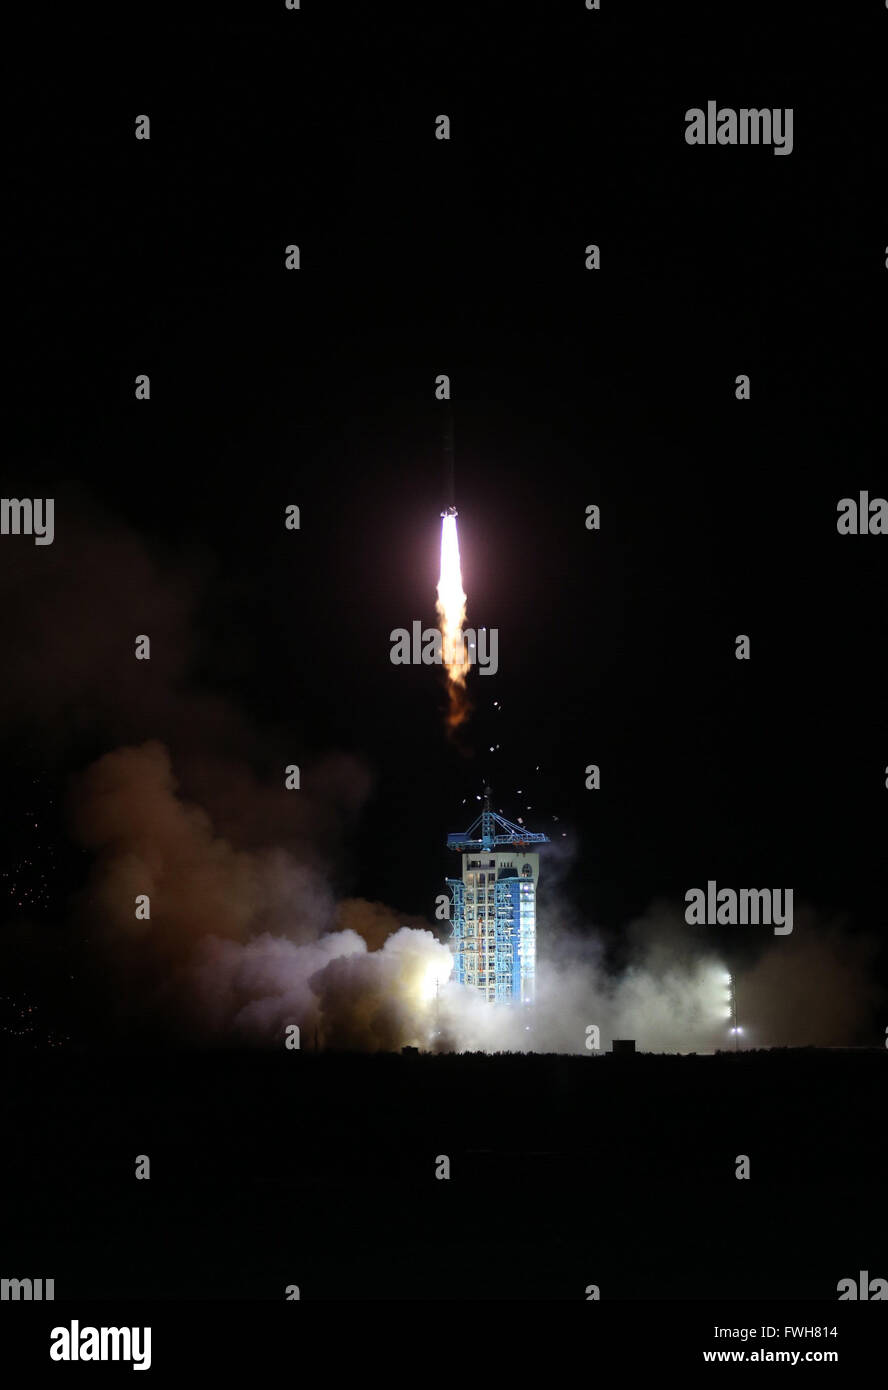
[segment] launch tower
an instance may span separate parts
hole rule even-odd
[[[466,832],[447,835],[447,848],[462,853],[462,877],[446,879],[452,898],[452,947],[455,957],[453,979],[477,990],[490,1002],[513,1001],[531,1004],[534,1000],[536,953],[536,891],[539,873],[539,853],[529,847],[548,843],[548,837],[512,823],[490,809],[491,790],[486,787],[482,813]]]

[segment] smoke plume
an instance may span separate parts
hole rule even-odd
[[[127,1001],[127,1018],[149,1027],[156,1021],[202,1040],[230,1038],[272,1045],[295,1023],[306,1047],[391,1051],[407,1044],[431,1049],[583,1052],[592,1044],[606,1049],[614,1038],[633,1037],[642,1050],[711,1050],[729,1045],[730,992],[725,964],[705,941],[690,941],[679,910],[660,905],[626,930],[629,959],[619,972],[610,971],[594,934],[563,925],[551,896],[547,904],[535,1008],[492,1006],[451,979],[451,951],[431,927],[405,921],[382,904],[353,899],[335,902],[322,871],[280,849],[238,849],[216,834],[208,815],[179,798],[168,751],[155,742],[105,755],[87,771],[74,791],[76,837],[95,855],[94,873],[81,910],[92,923]],[[835,1044],[851,1039],[861,1013],[870,1002],[868,949],[802,910],[792,936],[771,941],[749,967],[732,972],[744,1046]],[[140,893],[150,896],[150,920],[137,920],[134,903]]]

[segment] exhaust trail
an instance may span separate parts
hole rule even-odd
[[[436,607],[442,639],[442,658],[446,675],[449,704],[447,719],[448,728],[452,730],[464,722],[470,709],[466,687],[466,678],[470,664],[468,649],[463,637],[467,598],[462,582],[456,509],[454,505],[442,514],[441,558]]]

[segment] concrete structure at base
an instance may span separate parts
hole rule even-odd
[[[466,832],[447,835],[447,848],[462,854],[462,877],[446,879],[452,898],[452,948],[455,956],[453,979],[474,989],[490,1002],[514,1001],[529,1004],[534,1001],[536,966],[536,893],[539,874],[539,854],[529,847],[549,843],[548,837],[512,823],[490,810],[491,789],[486,787],[482,813]]]

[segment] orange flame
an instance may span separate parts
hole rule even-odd
[[[466,594],[463,590],[456,516],[449,513],[443,517],[441,547],[441,562],[436,605],[442,637],[442,657],[447,676],[449,701],[448,726],[454,729],[467,718],[470,708],[466,690],[466,676],[470,665],[467,647],[462,635],[466,614]]]

